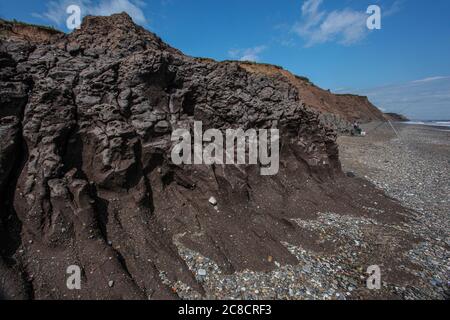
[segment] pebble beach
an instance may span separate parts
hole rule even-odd
[[[366,179],[385,191],[387,195],[397,200],[404,206],[411,209],[415,217],[409,225],[409,232],[423,240],[408,254],[410,259],[424,268],[420,275],[424,280],[430,283],[436,294],[447,300],[450,276],[450,144],[450,128],[443,127],[394,123],[393,127],[387,123],[372,123],[364,126],[367,136],[363,138],[359,137],[339,137],[340,157],[344,171]]]

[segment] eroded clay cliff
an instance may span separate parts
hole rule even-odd
[[[298,91],[300,97],[305,104],[321,113],[321,119],[326,125],[330,125],[341,132],[349,129],[354,121],[362,122],[379,121],[385,121],[383,113],[370,102],[368,97],[351,94],[335,94],[327,90],[322,89],[314,84],[308,79],[304,77],[297,76],[280,67],[266,64],[258,64],[247,62],[241,62],[241,66],[249,72],[260,73],[270,76],[277,75],[289,81]]]

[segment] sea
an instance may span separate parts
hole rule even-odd
[[[413,121],[403,122],[404,124],[419,125],[423,125],[437,127],[441,127],[444,129],[449,129],[450,131],[450,121],[444,120],[446,121],[442,121],[440,120],[438,121]]]

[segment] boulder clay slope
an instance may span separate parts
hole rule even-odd
[[[257,72],[271,76],[277,75],[286,79],[297,89],[301,100],[310,107],[324,114],[331,114],[337,116],[350,123],[356,121],[364,122],[377,121],[385,121],[383,113],[370,102],[366,96],[362,96],[350,94],[336,94],[332,93],[328,90],[321,89],[314,84],[307,78],[294,75],[288,71],[278,66],[263,64],[259,64],[248,62],[242,62],[241,66],[249,72]]]
[[[274,261],[284,264],[296,264],[296,259],[282,243],[287,243],[325,254],[333,251],[337,243],[330,242],[294,223],[293,219],[313,219],[319,211],[370,217],[386,223],[399,224],[408,219],[410,213],[365,181],[345,176],[341,171],[335,132],[321,124],[318,112],[307,106],[301,89],[283,75],[249,71],[246,65],[236,62],[217,62],[185,56],[153,34],[134,24],[127,14],[119,14],[108,17],[85,17],[81,29],[68,35],[40,29],[36,38],[28,27],[8,29],[3,24],[0,43],[0,297],[10,299],[163,299],[178,298],[177,293],[160,279],[163,272],[171,282],[182,281],[202,294],[204,289],[179,254],[177,242],[216,261],[225,274],[245,270],[266,271],[275,268]],[[203,121],[204,128],[279,128],[282,133],[280,171],[276,176],[262,177],[257,166],[175,166],[170,160],[171,132],[177,128],[191,128],[194,120]],[[408,247],[402,235],[397,235],[401,244],[389,242],[375,247],[371,252],[380,262],[398,260]],[[82,289],[70,291],[66,285],[66,271],[69,265],[78,265],[82,271]],[[375,201],[379,207],[376,216],[366,205]],[[208,203],[208,199],[213,196],[218,200],[218,211]],[[392,275],[398,274],[396,267],[397,263],[392,264]]]

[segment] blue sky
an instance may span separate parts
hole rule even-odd
[[[294,73],[308,77],[319,86],[333,91],[365,94],[379,107],[387,111],[401,112],[414,119],[450,119],[450,10],[450,0],[270,0],[57,0],[51,1],[15,0],[0,2],[0,17],[40,24],[52,25],[65,31],[66,7],[70,4],[80,4],[84,14],[108,15],[114,12],[127,11],[137,23],[156,33],[171,45],[190,55],[214,58],[218,60],[233,59],[245,59],[280,65]],[[365,26],[367,7],[373,4],[379,5],[382,10],[382,30],[368,30]]]

